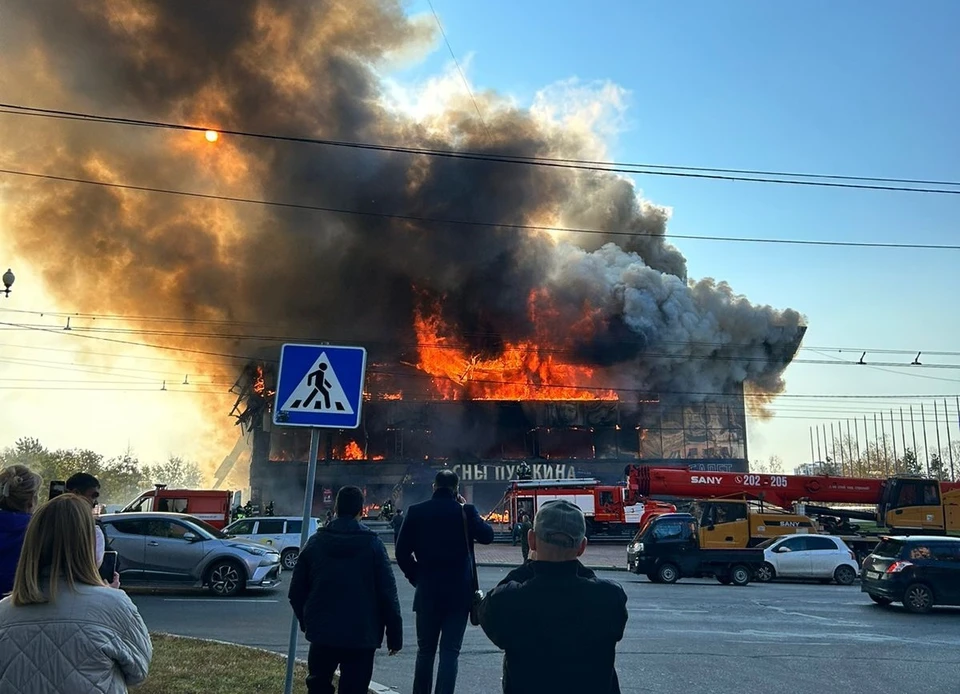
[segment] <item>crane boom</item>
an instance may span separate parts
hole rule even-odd
[[[657,496],[670,496],[695,499],[722,497],[742,497],[762,500],[773,505],[786,508],[799,501],[876,505],[881,502],[885,480],[828,476],[824,475],[806,476],[752,473],[706,472],[675,468],[654,468],[642,466],[629,466],[627,470],[628,487],[632,493],[642,497]]]

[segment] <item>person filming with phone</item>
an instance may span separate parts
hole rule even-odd
[[[98,479],[89,473],[80,472],[71,476],[65,483],[65,492],[77,495],[87,501],[90,506],[91,517],[93,515],[93,510],[99,504],[100,492],[100,483]],[[97,568],[103,570],[105,551],[105,537],[99,523],[95,522],[95,560]],[[120,588],[120,577],[116,570],[116,555],[113,555],[114,569],[111,573],[105,575],[105,579],[112,588]]]
[[[95,560],[95,526],[88,502],[74,494],[63,494],[40,506],[28,525],[11,595],[0,602],[0,692],[17,692],[21,694],[125,694],[128,686],[138,684],[146,678],[152,656],[152,644],[144,622],[129,597],[122,591],[110,589],[99,576]]]

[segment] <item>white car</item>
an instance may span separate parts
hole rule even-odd
[[[769,581],[776,577],[789,578],[814,578],[826,582],[833,580],[842,585],[851,585],[859,575],[859,568],[855,555],[842,539],[833,536],[814,534],[794,534],[771,539],[757,546],[764,551],[765,563],[756,571],[756,581]]]
[[[288,517],[270,516],[268,517],[251,517],[238,520],[227,526],[223,531],[226,535],[250,540],[267,545],[280,552],[282,567],[287,570],[292,570],[296,565],[299,553],[302,524],[302,517]],[[308,537],[313,535],[323,525],[319,518],[311,518]]]

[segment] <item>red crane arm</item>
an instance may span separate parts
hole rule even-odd
[[[703,472],[679,468],[655,468],[631,465],[628,471],[628,488],[631,494],[643,497],[654,496],[672,496],[684,498],[705,498],[742,495],[749,498],[760,499],[775,506],[788,507],[794,502],[804,500],[819,502],[875,505],[880,503],[884,480],[826,476],[799,476],[751,473]]]

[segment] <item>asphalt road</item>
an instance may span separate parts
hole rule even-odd
[[[622,583],[628,595],[630,616],[626,635],[619,649],[617,665],[624,694],[644,692],[691,694],[773,691],[783,694],[831,693],[900,690],[918,692],[960,692],[960,609],[943,608],[923,617],[907,614],[897,607],[878,608],[854,587],[795,583],[754,584],[741,588],[704,581],[685,581],[672,585],[655,585],[631,574],[612,572],[600,575]],[[200,593],[132,595],[149,629],[191,636],[220,639],[286,653],[291,615],[282,588],[271,592],[254,592],[233,600],[217,600]],[[499,691],[501,653],[487,640],[480,629],[468,626],[460,661],[458,694],[490,694]],[[374,680],[406,694],[411,690],[415,648],[411,589],[398,573],[405,624],[405,649],[395,658],[378,652]],[[508,569],[481,568],[481,587],[492,588]],[[301,639],[300,656],[306,657],[306,646]]]

